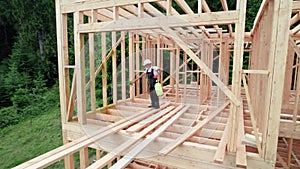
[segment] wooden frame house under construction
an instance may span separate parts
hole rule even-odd
[[[184,0],[56,0],[57,34],[61,116],[64,145],[14,168],[44,168],[64,158],[66,169],[79,168],[133,168],[137,169],[164,168],[198,169],[245,168],[255,169],[278,168],[300,168],[300,115],[299,111],[300,77],[299,57],[300,27],[300,1],[284,0],[263,0],[251,31],[245,33],[246,0],[237,0],[235,9],[230,9],[226,0],[219,0],[223,10],[213,11],[205,0],[198,0],[198,7],[192,7]],[[132,85],[128,83],[144,71],[143,62],[146,58],[164,70],[159,79],[165,93],[160,98],[160,109],[147,108],[150,103],[146,77]],[[75,166],[74,154],[79,152],[80,166]],[[248,67],[242,67],[245,60],[249,61]],[[96,152],[91,158],[91,152]],[[70,26],[75,29],[69,31]]]

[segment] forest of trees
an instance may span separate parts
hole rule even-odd
[[[58,79],[56,43],[55,1],[53,0],[0,0],[0,82],[0,129],[10,125],[18,123],[27,117],[36,116],[43,113],[48,108],[55,105],[59,107],[59,100],[57,87]],[[250,31],[261,2],[261,0],[248,0],[246,31]],[[220,1],[212,0],[206,0],[212,11],[222,8]],[[187,0],[188,4],[196,9],[198,0]],[[229,9],[235,9],[235,0],[228,0]],[[179,12],[180,10],[179,6],[173,5]]]

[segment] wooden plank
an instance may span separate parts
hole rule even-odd
[[[293,1],[292,6],[292,10],[300,10],[300,2],[298,1]]]
[[[62,19],[65,17],[67,17],[61,14],[61,9],[59,4],[59,0],[56,0],[55,2],[56,14],[56,21],[57,29],[56,27],[57,35],[57,43],[58,61],[59,81],[60,100],[60,104],[61,118],[62,123],[66,123],[67,119],[66,115],[67,113],[67,97],[65,91],[66,87],[64,75],[65,74],[65,70],[64,68],[65,64],[69,64],[67,63],[65,63],[64,56],[65,56],[64,53],[63,46],[64,42],[63,37],[64,39],[63,25],[65,25],[66,19]]]
[[[170,106],[158,113],[162,114],[166,114],[166,116],[165,116],[148,126],[142,131],[141,132],[136,134],[133,138],[129,139],[117,147],[115,148],[109,153],[99,160],[97,161],[87,168],[87,169],[102,168],[106,166],[108,162],[113,160],[117,155],[128,149],[134,144],[151,132],[153,129],[157,128],[160,124],[164,123],[167,119],[171,117],[181,109],[183,108],[183,106],[179,106],[175,110],[173,106]],[[171,110],[174,109],[173,111]]]
[[[112,166],[111,169],[119,169],[124,167],[130,163],[136,155],[137,155],[148,145],[153,141],[164,131],[171,125],[184,113],[189,109],[189,106],[187,106],[184,108],[179,112],[173,116],[161,126],[151,134],[144,140],[133,148],[132,150],[125,155],[124,155],[122,159]]]
[[[181,51],[179,47],[177,46],[179,45],[175,45],[176,51],[176,72],[175,70],[176,76],[175,74],[176,78],[175,76],[176,86],[175,101],[177,104],[179,101],[179,75],[180,67],[179,69],[180,65],[180,51]]]
[[[198,14],[201,14],[202,12],[202,0],[198,0]]]
[[[141,53],[139,52],[141,52],[140,48],[140,44],[139,43],[135,43],[135,54],[134,52],[135,56],[135,69],[139,71],[140,69],[141,71],[140,66],[140,57]],[[136,83],[135,87],[136,93],[135,91],[137,97],[138,96],[141,94],[140,86],[140,82],[139,79]],[[139,41],[139,37],[140,38],[139,34],[135,34],[135,41]],[[139,73],[137,73],[138,75],[139,77]]]
[[[133,33],[129,32],[128,36],[129,36],[128,44],[129,66],[129,80],[133,80],[134,78],[134,57],[133,59],[134,48],[133,43],[134,45],[133,39],[133,35],[134,37]],[[130,100],[133,100],[135,95],[135,85],[131,85],[130,88]]]
[[[268,75],[269,73],[269,71],[267,70],[243,70],[241,71],[245,74],[257,74]]]
[[[209,116],[202,121],[198,122],[196,125],[191,128],[180,137],[179,137],[168,145],[161,150],[160,149],[159,154],[164,155],[168,154],[170,152],[174,149],[179,145],[183,143],[183,142],[194,134],[199,130],[203,128],[204,125],[208,123],[221,112],[229,105],[229,102],[226,102],[225,104],[220,107],[216,110],[210,113]]]
[[[95,38],[94,33],[90,33],[89,36],[89,60],[90,78],[91,83],[90,88],[90,99],[91,105],[90,106],[91,111],[96,111],[96,98],[95,81],[95,53],[94,44]]]
[[[169,36],[174,40],[176,44],[182,48],[182,50],[186,52],[195,62],[201,69],[203,69],[213,82],[222,90],[235,105],[240,105],[241,103],[237,98],[217,76],[213,73],[211,69],[209,69],[207,65],[201,60],[195,54],[188,46],[188,45],[179,38],[173,30],[167,27],[163,27],[163,28],[168,35]]]
[[[106,34],[107,33],[103,32],[101,34],[101,43],[102,59],[102,66],[103,64],[102,73],[102,93],[103,107],[106,107],[108,105],[107,96],[107,78],[106,74],[107,74],[106,53],[107,52],[106,47]],[[96,74],[95,76],[97,76]]]
[[[122,80],[121,78],[122,82],[122,100],[126,101],[126,89],[127,85],[126,80],[126,44],[125,40],[126,34],[123,30],[121,33],[122,38],[121,47],[121,70],[122,74],[121,72]]]
[[[86,100],[85,81],[85,69],[84,48],[83,49],[84,42],[83,35],[78,32],[78,25],[83,22],[83,17],[81,13],[75,11],[74,16],[74,44],[75,56],[76,70],[75,68],[77,79],[76,77],[77,97],[76,101],[77,105],[77,114],[79,123],[84,124],[86,124]]]
[[[80,169],[84,169],[89,166],[89,160],[88,151],[88,147],[83,147],[85,148],[81,148],[79,153],[80,157]]]
[[[118,31],[131,30],[154,29],[158,29],[163,25],[168,24],[169,27],[186,27],[203,25],[220,24],[231,24],[237,22],[238,18],[238,13],[235,11],[228,11],[226,12],[218,12],[204,13],[200,16],[197,14],[189,14],[177,16],[170,16],[166,17],[166,16],[147,18],[140,18],[130,19],[129,23],[127,19],[119,19],[118,21],[104,22],[91,24],[87,23],[78,25],[80,33],[85,33],[103,31]]]
[[[113,49],[112,60],[112,83],[113,103],[116,104],[118,98],[117,83],[117,57],[116,48]],[[113,20],[116,21],[119,19],[119,7],[114,6],[113,9]],[[111,35],[112,37],[111,42],[113,47],[116,43],[116,31],[113,31]]]
[[[167,107],[165,111],[162,111],[154,115],[147,118],[132,126],[125,130],[130,133],[136,132],[140,130],[146,126],[154,122],[155,121],[159,120],[159,118],[160,118],[173,109],[175,108],[171,106],[169,107]]]
[[[218,148],[215,154],[213,160],[215,161],[213,162],[219,163],[223,163],[226,151],[226,147],[228,142],[228,125],[229,123],[227,122],[226,126],[223,133],[219,143],[218,146]]]
[[[76,71],[74,71],[72,81],[71,90],[69,98],[69,101],[67,107],[68,105],[67,110],[67,121],[71,120],[73,116],[74,111],[75,101],[76,85]]]
[[[244,40],[244,36],[246,12],[247,0],[240,0],[237,4],[237,9],[239,12],[239,21],[235,26],[235,31],[234,52],[233,62],[232,79],[232,90],[233,94],[237,97],[240,97],[241,89],[241,76],[244,51],[243,52]],[[240,107],[236,105],[231,105],[230,109],[229,120],[229,139],[228,148],[229,152],[236,152],[237,139],[238,131],[238,119],[237,115],[239,112]]]
[[[83,1],[79,3],[75,1],[73,1],[69,3],[62,3],[61,5],[61,9],[62,13],[72,13],[78,11],[88,11],[92,9],[99,8],[109,8],[117,6],[119,6],[134,5],[140,3],[147,3],[159,1],[161,0],[124,0],[120,1],[110,0],[102,1],[104,0],[94,0],[92,1]]]
[[[296,13],[292,18],[290,22],[290,26],[294,25],[296,23],[300,20],[300,16],[299,13]]]
[[[236,161],[236,165],[237,167],[246,168],[247,166],[247,161],[246,148],[244,144],[242,144],[242,140],[245,138],[244,133],[245,135],[244,126],[244,122],[243,105],[241,105],[240,111],[238,117],[239,124],[238,129],[237,144]]]
[[[254,112],[249,92],[248,86],[246,80],[245,75],[243,75],[243,78],[242,78],[245,90],[247,102],[248,103],[248,107],[250,114],[251,121],[253,130],[254,132],[256,144],[257,150],[258,148],[258,152],[260,156],[261,158],[262,156],[262,152],[261,143],[259,137],[257,126],[257,123],[255,117]]]
[[[265,160],[276,161],[276,151],[278,136],[280,117],[282,99],[284,80],[285,72],[281,70],[285,70],[287,54],[289,33],[290,17],[292,9],[292,1],[286,1],[282,0],[280,1],[275,1],[274,5],[273,26],[272,25],[273,31],[271,40],[270,61],[271,65],[270,69],[271,73],[268,86],[270,99],[268,100],[266,105],[268,114],[267,125],[268,126],[266,136]]]

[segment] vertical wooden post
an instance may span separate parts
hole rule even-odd
[[[236,97],[240,98],[241,86],[241,75],[242,71],[243,55],[244,34],[245,24],[245,20],[246,10],[247,0],[241,0],[239,1],[238,2],[237,9],[239,12],[239,20],[235,27],[236,29],[235,33],[234,52],[233,68],[232,81],[232,91]],[[229,152],[236,152],[237,137],[238,131],[238,113],[241,113],[240,109],[241,108],[233,104],[232,103],[230,107],[229,122],[229,139],[228,148]]]
[[[167,0],[167,7],[166,12],[167,16],[172,15],[172,0]]]
[[[175,102],[179,102],[179,76],[180,68],[179,70],[180,64],[180,49],[178,45],[176,44],[175,43],[176,53],[176,61],[175,59],[176,63],[176,69],[175,67],[176,75],[176,95]]]
[[[175,54],[175,50],[170,50],[170,85],[172,89],[172,92],[175,92],[173,91],[174,89],[175,80],[174,78],[175,76],[174,77],[176,69],[175,67],[176,63],[176,58],[175,60],[176,55]],[[175,45],[174,43],[173,47]]]
[[[158,67],[162,67],[161,60],[161,35],[158,34],[157,37],[157,65]],[[163,77],[162,76],[159,77],[160,79],[161,82]]]
[[[86,99],[85,80],[85,67],[84,58],[85,60],[84,51],[84,38],[82,34],[78,31],[78,25],[83,22],[83,17],[82,13],[78,12],[74,12],[74,39],[75,57],[76,71],[77,79],[76,77],[77,95],[77,112],[78,120],[80,124],[86,124]]]
[[[112,80],[113,90],[113,103],[116,104],[118,95],[116,94],[118,93],[117,88],[117,62],[116,47],[113,52],[112,59],[112,68],[113,66],[112,70],[113,76]],[[114,6],[113,9],[113,20],[117,20],[119,17],[119,7]],[[112,33],[112,45],[113,47],[116,43],[116,33],[114,30]]]
[[[220,49],[219,64],[219,77],[222,82],[226,85],[228,85],[229,75],[229,58],[228,45],[226,41],[222,41],[220,45],[221,45]],[[220,92],[219,97],[222,100],[226,99],[225,98],[225,94],[222,92]]]
[[[80,157],[80,169],[84,169],[89,166],[89,162],[88,151],[88,147],[87,147],[80,149],[79,153]]]
[[[292,1],[278,0],[274,2],[274,7],[273,22],[271,27],[272,29],[270,48],[269,59],[269,70],[270,72],[268,82],[268,87],[266,105],[266,113],[268,114],[267,121],[267,131],[264,135],[265,141],[265,149],[263,150],[265,155],[265,160],[276,162],[276,157],[279,129],[282,100],[284,80],[285,72],[281,70],[285,70],[287,54],[289,37],[289,32],[290,18],[292,10]]]
[[[90,89],[91,107],[91,111],[94,112],[96,111],[96,99],[95,82],[95,67],[94,50],[94,33],[89,33],[89,58],[90,66],[89,64],[90,70],[90,82],[91,80]],[[95,21],[94,14],[94,10],[92,10],[92,16],[89,21],[93,23]]]
[[[103,150],[96,149],[96,160],[98,160],[102,157],[103,153]]]
[[[208,43],[208,60],[207,64],[209,68],[213,71],[213,45],[210,43]],[[212,81],[207,75],[207,94],[206,98],[209,99],[211,99],[212,82]]]
[[[203,104],[205,100],[206,92],[206,78],[207,78],[204,72],[205,71],[202,71],[200,77],[200,94],[199,98],[200,100],[200,104]],[[201,52],[202,50],[201,55],[201,59],[205,64],[207,61],[207,43],[205,42],[202,43]]]
[[[138,17],[142,18],[144,15],[144,4],[139,2],[138,5]]]
[[[135,45],[136,43],[135,48],[136,48],[135,51],[136,64],[135,62],[136,66],[135,64],[136,69],[135,67],[136,71],[136,74],[141,74],[139,73],[140,69],[140,56],[141,52],[140,51],[139,36],[137,33],[135,39]],[[140,81],[137,81],[136,84],[136,94],[137,96],[140,95]]]
[[[126,78],[126,62],[125,58],[126,53],[124,52],[126,52],[125,45],[125,38],[126,34],[123,30],[121,33],[122,38],[121,47],[121,66],[122,82],[122,100],[125,100],[126,98],[126,85],[127,87]]]
[[[202,12],[202,0],[198,0],[198,14],[201,14]]]
[[[134,75],[134,67],[133,52],[134,49],[133,42],[134,44],[133,39],[133,35],[134,37],[133,33],[129,32],[128,37],[129,35],[129,50],[128,48],[129,54],[129,79],[132,80],[135,78]],[[130,100],[133,101],[135,94],[135,88],[134,86],[136,85],[131,85],[130,88]]]
[[[106,44],[106,32],[102,32],[101,35],[101,42],[102,58],[103,67],[102,72],[102,92],[103,98],[102,96],[103,103],[103,107],[106,107],[108,105],[107,100],[107,69],[106,58],[105,60],[107,51]]]
[[[187,99],[187,86],[186,88],[187,84],[187,65],[188,67],[187,58],[187,54],[188,53],[184,52],[184,65],[185,63],[184,68],[184,92],[183,93],[184,97],[182,102],[185,103],[186,103]]]
[[[288,104],[289,104],[290,95],[292,79],[293,69],[294,59],[294,55],[295,53],[292,45],[289,45],[288,50],[288,52],[286,64],[285,76],[284,83],[284,88],[283,101],[283,105]]]
[[[142,60],[142,64],[143,62],[147,57],[149,60],[149,57],[152,62],[152,65],[155,65],[155,61],[148,53],[149,48],[148,47],[148,38],[149,38],[147,34],[146,37],[142,36],[142,49],[143,53],[142,51],[143,54],[141,58]],[[144,78],[142,80],[142,93],[144,93],[142,94],[147,93],[147,85],[144,84],[148,83],[145,81],[148,79]]]
[[[68,55],[66,52],[69,50],[63,50],[68,48],[67,39],[67,15],[61,13],[60,5],[60,1],[59,0],[55,0],[56,12],[56,19],[57,41],[57,45],[58,61],[59,81],[60,103],[61,119],[62,125],[66,124],[67,120],[67,105],[68,101],[67,96],[66,89],[69,88],[69,80],[65,80],[68,79],[65,75],[68,75],[68,72],[65,72],[66,57],[68,57]],[[64,165],[66,169],[73,169],[74,167],[74,160],[73,155],[69,155],[64,158]],[[63,143],[66,144],[68,143],[66,130],[62,130]]]

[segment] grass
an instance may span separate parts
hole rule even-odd
[[[35,157],[45,153],[62,145],[61,124],[60,115],[60,111],[58,107],[53,107],[51,110],[31,119],[27,119],[24,121],[12,126],[9,126],[5,128],[0,130],[0,169],[6,169],[14,167]],[[48,167],[51,168],[63,168],[64,166],[62,161]]]

